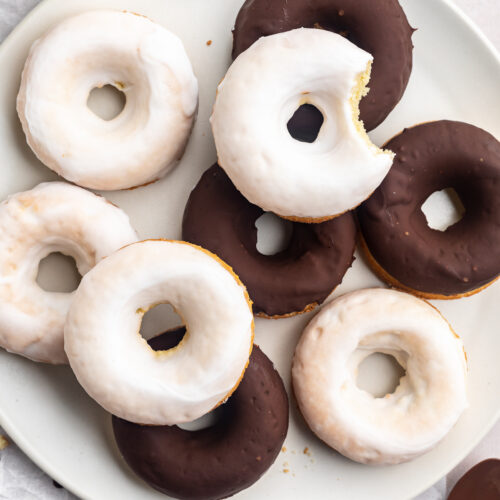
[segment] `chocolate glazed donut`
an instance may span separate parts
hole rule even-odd
[[[226,403],[220,407],[223,416],[214,426],[196,431],[187,431],[175,426],[144,426],[126,421],[113,416],[112,421],[115,438],[120,452],[132,470],[149,485],[162,492],[177,498],[195,500],[205,500],[226,498],[253,484],[272,465],[280,451],[288,430],[288,398],[281,379],[272,363],[258,347],[254,345],[249,364],[240,385]],[[166,350],[179,343],[185,332],[184,327],[158,336],[149,343],[154,350]]]
[[[500,499],[500,460],[492,458],[483,461],[474,466],[459,480],[449,495],[448,500],[471,500],[475,499],[482,500],[496,500]]]
[[[475,293],[496,279],[500,272],[500,143],[486,131],[466,123],[450,121],[435,121],[406,129],[384,146],[395,152],[396,156],[391,170],[377,190],[358,210],[358,217],[369,262],[383,279],[396,286],[426,298],[454,298]],[[466,209],[461,220],[444,231],[433,230],[429,227],[421,206],[431,194],[446,188],[454,188]]]
[[[232,55],[234,59],[260,37],[290,30],[301,27],[318,27],[341,34],[353,43],[371,54],[374,58],[368,94],[360,103],[360,117],[364,123],[366,130],[371,130],[381,123],[400,100],[407,85],[412,67],[412,46],[411,36],[414,30],[409,25],[405,15],[397,0],[246,0],[240,10],[235,23]],[[296,125],[303,120],[310,121],[315,119],[308,117],[310,110],[301,108],[294,118]]]
[[[286,249],[274,255],[261,255],[256,248],[257,234],[255,222],[264,212],[258,207],[248,202],[234,186],[223,170],[216,163],[205,172],[191,194],[185,209],[182,230],[184,240],[197,244],[215,253],[233,268],[247,288],[255,311],[259,315],[269,317],[280,317],[307,311],[323,301],[342,280],[345,273],[352,263],[356,236],[356,229],[353,215],[349,212],[326,222],[318,224],[293,223],[291,241]]]

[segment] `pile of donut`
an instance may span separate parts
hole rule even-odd
[[[64,20],[33,44],[23,71],[16,107],[30,148],[44,164],[71,183],[49,182],[10,197],[0,205],[0,346],[40,363],[69,363],[84,390],[112,415],[114,434],[121,453],[134,472],[151,486],[176,498],[213,499],[230,496],[254,483],[275,462],[288,429],[288,398],[281,378],[266,355],[254,343],[254,315],[277,319],[313,310],[339,285],[352,262],[359,225],[361,246],[373,271],[394,288],[362,289],[331,300],[310,321],[298,342],[292,364],[293,390],[301,412],[312,431],[328,445],[352,460],[369,464],[397,464],[431,450],[449,431],[466,407],[466,356],[461,340],[440,312],[421,298],[453,299],[479,292],[500,275],[500,143],[488,133],[464,122],[436,121],[406,129],[379,149],[365,134],[382,122],[402,97],[412,69],[412,30],[397,0],[246,0],[235,22],[232,64],[218,87],[211,120],[218,161],[205,172],[189,197],[183,220],[183,241],[139,240],[125,212],[87,189],[122,190],[153,182],[171,170],[182,157],[195,119],[198,101],[198,82],[179,38],[142,15],[116,11],[92,11]],[[358,365],[373,352],[392,354],[406,371],[394,393],[378,399],[356,385]],[[42,291],[36,280],[39,261],[54,251],[73,256],[83,278],[75,293]],[[430,228],[420,207],[431,193],[449,187],[454,187],[467,209],[464,218],[444,232]],[[255,221],[267,210],[294,222],[288,248],[270,257],[257,252]],[[161,302],[171,304],[186,325],[147,342],[139,333],[144,313]],[[124,110],[109,122],[98,117],[85,105],[91,89],[111,84],[127,95]],[[213,427],[191,432],[176,425],[195,420],[219,406],[223,415]]]

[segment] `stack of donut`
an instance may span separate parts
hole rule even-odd
[[[361,289],[328,302],[306,327],[295,350],[292,365],[293,390],[300,410],[311,430],[329,446],[359,463],[396,465],[429,451],[448,433],[466,407],[466,357],[462,341],[439,311],[420,298],[457,298],[480,291],[500,275],[500,143],[486,132],[469,124],[444,120],[413,126],[378,148],[365,133],[382,122],[402,97],[412,69],[412,30],[397,0],[245,0],[235,22],[232,64],[218,87],[211,120],[218,161],[205,171],[186,203],[182,228],[183,240],[139,240],[125,212],[84,188],[111,190],[141,186],[163,177],[181,158],[196,117],[198,82],[179,38],[143,16],[127,12],[93,11],[62,21],[32,46],[23,73],[16,107],[30,148],[43,163],[73,184],[54,181],[11,196],[0,205],[0,346],[41,363],[69,363],[83,389],[111,415],[119,451],[132,470],[154,488],[177,498],[222,499],[252,485],[275,462],[288,430],[288,397],[279,374],[254,341],[254,315],[277,319],[313,310],[337,288],[353,261],[358,227],[368,263],[393,289]],[[406,371],[394,393],[378,399],[356,385],[358,365],[373,352],[390,353]],[[36,282],[38,264],[47,254],[58,251],[73,256],[83,277],[77,291],[66,294],[43,291]],[[454,187],[467,208],[465,218],[442,233],[429,228],[420,207],[433,191]],[[269,257],[258,252],[255,221],[266,211],[292,221],[292,236],[286,249]],[[172,304],[186,325],[146,342],[139,332],[144,313],[160,303]],[[112,121],[102,120],[87,109],[88,91],[111,83],[126,94],[126,108]],[[214,426],[193,432],[178,427],[220,407],[222,416]]]

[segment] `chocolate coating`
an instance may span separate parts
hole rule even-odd
[[[281,378],[266,355],[254,344],[249,364],[240,385],[226,403],[220,407],[222,412],[221,418],[214,426],[196,431],[187,431],[175,426],[144,426],[126,421],[113,416],[112,421],[115,438],[121,454],[132,470],[149,485],[162,492],[177,498],[195,500],[205,500],[226,498],[253,484],[272,465],[280,451],[288,430],[288,399]],[[186,331],[182,328],[162,335],[149,342],[155,350],[169,349],[179,342]]]
[[[400,100],[406,88],[412,68],[412,46],[411,36],[413,32],[397,0],[246,0],[238,14],[235,24],[232,56],[235,58],[261,37],[302,27],[320,27],[343,35],[356,45],[370,53],[374,58],[369,86],[370,90],[360,103],[360,116],[364,123],[366,130],[371,130],[381,123]]]
[[[500,274],[500,144],[493,136],[481,129],[463,122],[437,121],[406,129],[387,143],[385,147],[395,152],[396,156],[391,170],[377,190],[358,210],[358,218],[364,239],[372,256],[383,269],[403,285],[417,291],[445,296],[464,294],[487,284]],[[449,187],[455,189],[465,208],[465,214],[461,220],[444,231],[431,230],[420,207],[432,193]]]
[[[309,104],[304,104],[297,109],[287,124],[287,128],[291,136],[300,141],[311,143],[315,141],[318,135],[325,118],[318,109]]]
[[[279,316],[302,311],[312,304],[321,303],[342,280],[345,273],[352,263],[355,246],[356,230],[354,218],[350,212],[320,224],[293,223],[290,243],[286,249],[274,255],[261,255],[256,248],[257,232],[255,221],[264,213],[262,209],[248,202],[234,186],[223,170],[217,165],[213,165],[203,175],[191,194],[185,209],[182,231],[184,240],[197,244],[215,253],[232,267],[245,285],[252,300],[254,312],[272,316]]]
[[[472,467],[457,483],[449,495],[448,500],[500,500],[500,459],[487,459]]]

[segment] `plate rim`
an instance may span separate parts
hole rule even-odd
[[[0,406],[0,425],[14,442],[31,461],[51,478],[59,483],[68,491],[80,498],[88,498],[83,491],[55,469],[50,462],[45,459],[42,453],[25,438],[22,432],[17,430],[15,423],[5,415],[3,410]],[[500,52],[472,19],[452,0],[434,0],[446,8],[449,14],[455,16],[455,19],[472,32],[495,63],[500,67]],[[479,430],[477,438],[468,446],[464,448],[463,452],[450,461],[451,465],[433,475],[428,481],[422,484],[410,499],[419,495],[431,487],[438,481],[443,478],[465,458],[480,442],[500,419],[500,405],[486,425]],[[15,34],[21,26],[25,24],[41,10],[44,5],[58,0],[42,0],[35,6],[28,13],[11,31],[0,44],[0,56],[11,44]]]

